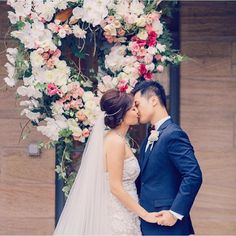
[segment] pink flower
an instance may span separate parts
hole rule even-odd
[[[56,49],[53,54],[54,57],[58,57],[58,59],[61,55],[61,51],[58,49]]]
[[[70,103],[66,103],[65,105],[64,103],[64,108],[65,110],[69,110],[70,108]]]
[[[58,91],[59,91],[57,86],[54,84],[50,83],[49,85],[48,83],[47,90],[48,94],[51,96],[52,96],[58,93]]]
[[[52,58],[48,59],[48,61],[46,63],[46,64],[49,69],[53,69],[54,65],[55,65],[55,61],[54,58]]]
[[[141,75],[143,75],[147,73],[147,70],[145,64],[140,64],[139,69],[140,76]]]
[[[153,27],[150,25],[146,25],[145,28],[148,33],[148,34],[153,31]]]
[[[137,54],[139,58],[140,56],[141,58],[145,56],[146,54],[146,50],[143,46],[142,49],[141,47]]]
[[[81,100],[72,100],[70,103],[70,108],[75,109],[79,109],[79,107],[81,104]]]
[[[134,24],[135,22],[136,20],[137,22],[137,16],[133,14],[131,15],[130,13],[128,16],[127,14],[124,18],[125,22],[128,24]]]
[[[163,55],[158,54],[156,56],[155,54],[155,58],[157,61],[161,60],[162,56]]]
[[[150,64],[153,60],[153,56],[152,55],[148,53],[149,54],[146,54],[144,58],[144,62],[147,64]]]
[[[115,19],[115,17],[113,16],[108,16],[105,20],[108,24],[112,23]]]
[[[82,136],[86,138],[89,137],[90,133],[90,132],[86,127],[84,130],[83,128],[82,135]]]
[[[75,87],[74,85],[71,91],[71,94],[73,98],[75,98],[82,97],[84,93],[83,87],[82,89],[80,86],[76,85]]]
[[[54,32],[58,33],[60,29],[60,26],[56,24],[52,23],[48,24],[48,29],[49,29]]]
[[[48,52],[47,54],[46,52],[42,54],[42,57],[45,59],[43,60],[48,60],[50,56]]]
[[[162,73],[164,69],[165,68],[161,65],[158,65],[156,69],[157,69],[158,72]]]
[[[132,42],[129,44],[130,48],[130,49],[133,55],[136,55],[140,48],[137,42]]]

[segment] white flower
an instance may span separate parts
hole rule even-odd
[[[19,95],[24,96],[38,98],[42,97],[42,93],[36,89],[32,86],[27,87],[23,86],[19,86],[21,87],[18,87],[17,92]]]
[[[13,13],[12,11],[8,11],[8,17],[11,23],[12,24],[16,24],[18,22],[19,18],[17,15],[18,14]]]
[[[59,102],[54,102],[56,103],[52,103],[51,110],[52,108],[52,113],[55,117],[55,115],[60,115],[64,112],[63,108],[63,104]]]
[[[19,1],[12,0],[8,0],[7,3],[8,4],[14,9],[15,13],[12,12],[8,12],[9,15],[8,16],[12,24],[15,24],[20,18],[23,19],[29,15],[30,13],[31,15],[32,7],[32,1],[24,0],[17,0]]]
[[[158,140],[159,136],[159,131],[155,130],[152,130],[148,138],[149,143],[151,144]]]
[[[9,77],[5,77],[4,80],[6,84],[10,87],[14,87],[16,84],[16,80],[13,78]]]
[[[150,54],[155,55],[157,52],[157,48],[153,47],[148,47],[147,52]]]
[[[142,16],[138,18],[136,22],[136,25],[139,27],[144,27],[146,24],[146,20],[145,16]]]
[[[113,6],[113,8],[115,12],[116,16],[124,17],[125,16],[129,14],[129,4],[127,0],[119,0],[116,5]]]
[[[47,38],[49,39],[45,39],[40,41],[36,41],[38,46],[46,51],[50,50],[55,51],[57,48],[55,44],[53,42],[51,38]]]
[[[137,0],[133,0],[132,2],[131,0],[130,8],[130,12],[131,14],[140,15],[144,13],[144,9],[145,7],[143,3],[140,2],[142,1]]]
[[[152,25],[152,26],[154,30],[158,35],[159,36],[163,34],[163,25],[160,21],[159,19],[158,19],[154,21]]]
[[[146,65],[146,69],[150,71],[153,71],[155,67],[154,63],[150,63],[152,64]]]
[[[96,102],[95,102],[91,100],[90,100],[86,102],[84,106],[85,108],[86,109],[92,111],[95,109],[96,109],[97,105]]]
[[[35,50],[36,51],[31,52],[30,56],[30,60],[33,67],[42,67],[40,66],[44,65],[44,60],[42,56]]]
[[[34,121],[38,123],[40,121],[38,120],[41,115],[39,112],[36,112],[36,113],[29,110],[29,109],[26,108],[22,110],[21,115],[21,116],[24,115],[32,121]]]
[[[78,138],[82,136],[82,129],[79,127],[77,122],[73,119],[68,119],[67,122],[68,127],[73,133],[73,137],[74,135],[77,139]]]
[[[82,97],[83,101],[86,102],[90,100],[93,100],[94,98],[94,94],[90,91],[86,92],[85,92]]]
[[[109,4],[110,0],[84,0],[83,7],[84,13],[82,17],[82,20],[92,24],[95,28],[95,26],[100,24],[103,19],[108,15],[108,11],[107,6]]]
[[[72,29],[73,31],[73,35],[74,33],[75,37],[80,38],[86,38],[86,34],[87,32],[85,30],[81,29],[82,28],[78,25],[74,25]]]
[[[67,85],[62,85],[64,86],[61,86],[60,90],[61,90],[63,94],[64,92],[64,94],[68,92],[68,86]]]
[[[47,126],[38,126],[37,129],[38,131],[42,132],[42,134],[50,138],[51,140],[56,141],[59,139],[59,132],[64,129],[68,128],[68,125],[66,120],[64,116],[56,116],[55,119],[51,118],[46,118],[45,121],[47,122],[46,125]]]
[[[103,28],[106,32],[107,32],[112,36],[116,36],[117,34],[116,28],[114,24],[112,23],[107,25]]]
[[[7,69],[8,77],[5,77],[4,79],[8,86],[12,87],[16,84],[15,73],[15,67],[11,64],[7,62],[5,65],[5,66]]]
[[[31,24],[29,22],[25,22],[24,21],[25,25],[21,30],[17,31],[14,31],[10,34],[14,37],[17,38],[24,44],[26,48],[32,49],[36,47],[36,46],[40,44],[40,42],[47,40],[52,40],[52,33],[50,30],[46,29],[45,30],[45,26],[43,23],[36,20]]]
[[[126,48],[128,48],[124,45],[120,46],[116,45],[117,46],[113,46],[110,53],[105,57],[105,67],[110,69],[113,72],[120,71],[125,64],[124,62],[125,58],[124,56],[126,52]]]
[[[65,38],[66,34],[66,31],[64,29],[60,29],[58,33],[59,37],[61,38]]]
[[[157,43],[156,47],[159,51],[160,52],[164,52],[166,49],[166,45],[163,45],[159,43]]]
[[[138,32],[137,37],[143,40],[146,40],[148,38],[148,34],[146,30],[139,30],[139,34]]]
[[[83,17],[84,13],[84,9],[79,7],[75,7],[73,10],[73,14],[76,19],[79,19]]]
[[[38,14],[41,17],[45,20],[47,21],[51,21],[56,11],[55,6],[56,8],[56,6],[55,2],[51,1],[35,1],[35,4],[34,9]]]

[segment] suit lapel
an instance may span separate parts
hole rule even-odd
[[[148,137],[146,138],[147,140],[145,143],[145,146],[143,148],[142,156],[141,171],[143,171],[146,166],[150,156],[154,149],[160,137],[164,130],[169,124],[173,123],[174,122],[170,119],[169,119],[163,123],[158,129],[159,133],[159,137],[157,141],[154,144],[152,148],[152,150],[150,150],[150,146],[146,152],[145,151],[146,146],[148,139]]]

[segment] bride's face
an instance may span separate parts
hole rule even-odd
[[[133,103],[132,107],[127,111],[123,120],[123,123],[124,121],[126,125],[137,125],[138,123],[138,111],[135,105],[135,103]]]

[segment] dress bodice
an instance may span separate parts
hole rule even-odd
[[[111,222],[112,230],[114,235],[141,235],[140,226],[140,221],[138,216],[133,212],[128,209],[111,193],[110,194],[109,208],[110,210]],[[124,190],[137,202],[138,202],[137,190],[136,188],[135,181],[139,175],[140,171],[140,168],[137,160],[135,156],[130,157],[124,160],[123,176],[123,180],[122,182]]]

